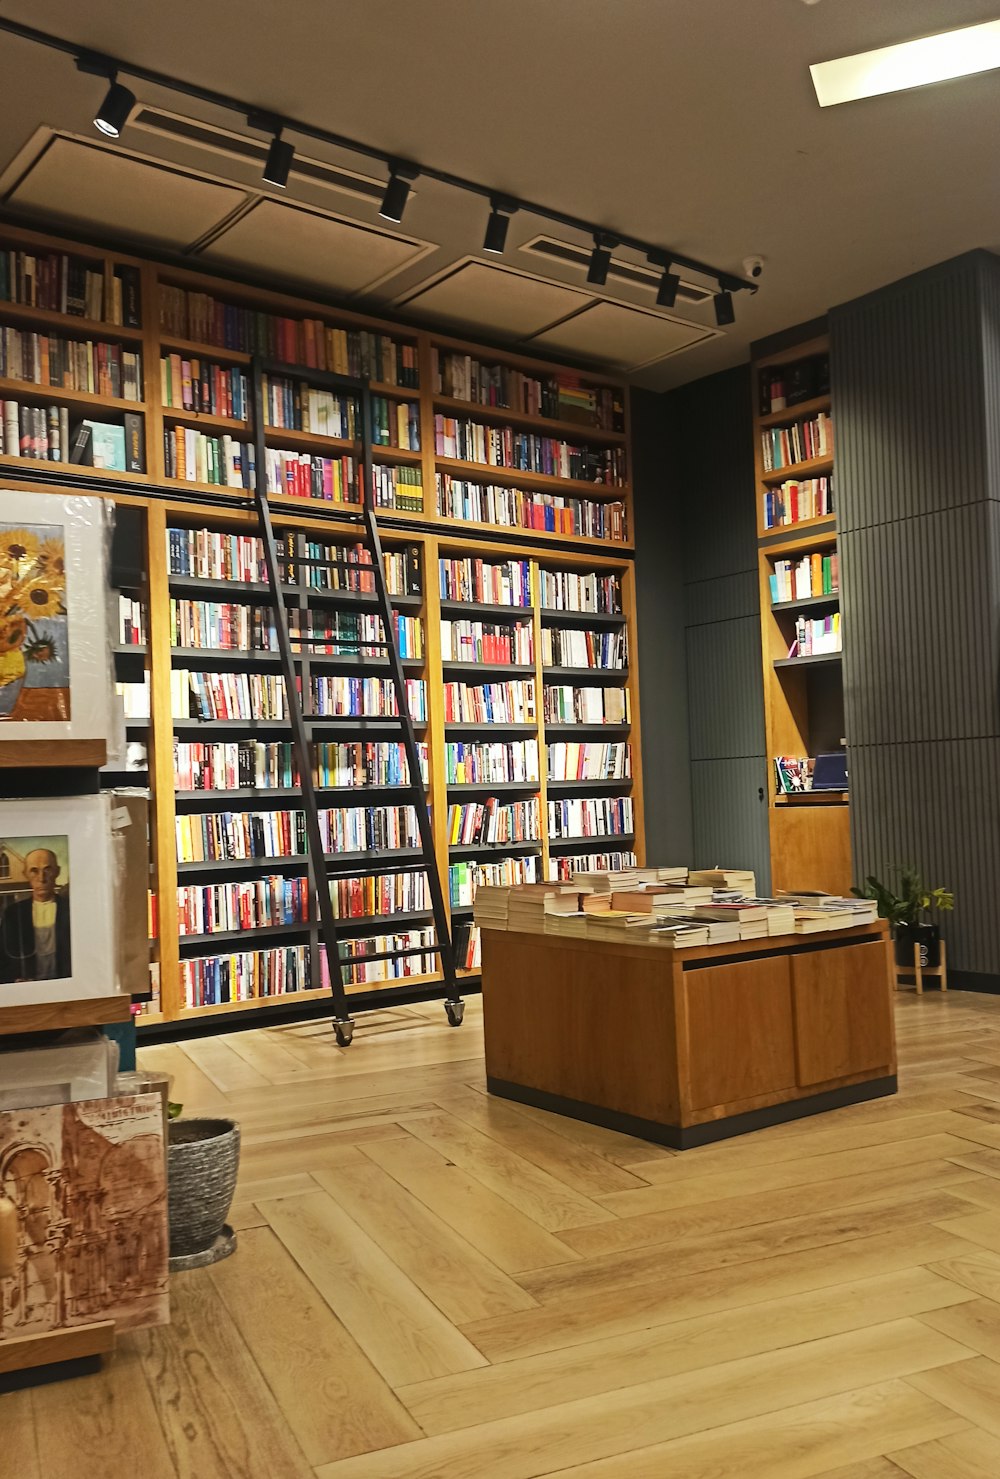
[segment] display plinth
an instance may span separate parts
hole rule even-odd
[[[100,1358],[114,1350],[116,1329],[114,1321],[100,1321],[89,1325],[64,1328],[36,1335],[15,1338],[0,1342],[0,1392],[12,1390],[27,1384],[37,1384],[41,1381],[88,1373],[99,1365]],[[35,1373],[33,1379],[27,1380],[26,1373]]]
[[[484,929],[483,936],[483,987],[487,1083],[492,1093],[682,1149],[897,1091],[890,944],[883,922],[811,936],[791,935],[678,951],[656,945],[617,943]]]

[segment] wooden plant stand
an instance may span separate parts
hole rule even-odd
[[[942,938],[939,942],[940,951],[939,964],[935,966],[922,966],[920,960],[920,944],[914,943],[914,960],[912,970],[915,980],[917,994],[923,994],[924,989],[923,982],[925,976],[933,976],[938,978],[941,992],[948,992],[946,941]],[[901,967],[897,965],[895,969],[895,984],[898,991],[902,976],[908,976],[911,972],[911,966]]]

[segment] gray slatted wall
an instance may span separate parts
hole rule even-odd
[[[1000,260],[975,252],[839,308],[831,314],[831,358],[836,428],[836,472],[844,634],[845,706],[851,780],[852,841],[857,872],[883,875],[892,864],[914,862],[930,883],[955,890],[959,909],[947,926],[951,965],[967,976],[965,984],[1000,988],[1000,707],[998,703],[1000,552]]]
[[[750,370],[741,366],[684,386],[667,396],[671,451],[671,474],[675,503],[680,510],[684,557],[684,615],[687,664],[693,848],[691,861],[695,867],[728,866],[753,868],[761,891],[771,888],[766,802],[760,798],[768,784],[761,665]]]

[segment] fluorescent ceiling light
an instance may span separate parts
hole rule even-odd
[[[912,88],[1000,68],[1000,20],[996,20],[813,65],[810,69],[819,104],[823,107]]]

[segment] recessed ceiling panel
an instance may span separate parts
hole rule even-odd
[[[573,317],[535,336],[531,345],[563,353],[592,359],[627,370],[633,370],[691,347],[717,335],[714,329],[608,302],[598,302]]]
[[[487,330],[508,337],[520,338],[533,333],[574,311],[589,300],[590,295],[564,286],[543,281],[506,268],[470,260],[428,287],[418,291],[404,302],[408,311],[430,316],[435,319]]]
[[[432,244],[349,222],[269,198],[260,202],[212,241],[202,255],[207,259],[260,271],[272,270],[281,277],[343,293],[356,293],[370,287],[435,249]]]
[[[231,212],[246,198],[244,191],[163,165],[138,159],[116,149],[56,135],[6,199],[11,205],[34,214],[100,227],[102,234],[120,234],[181,247],[191,243]]]

